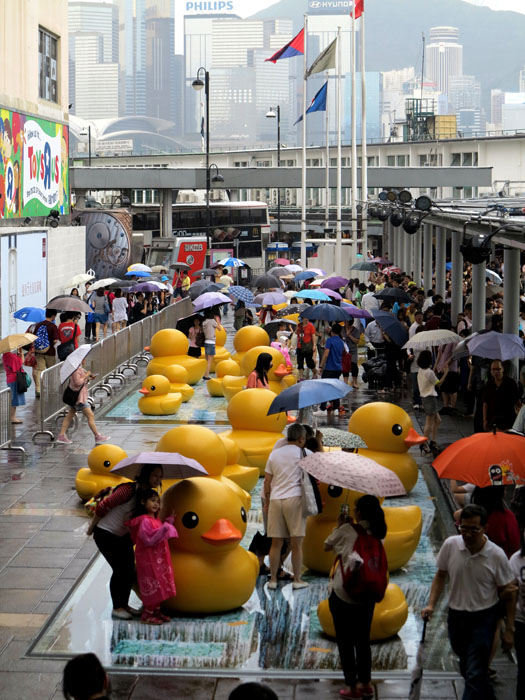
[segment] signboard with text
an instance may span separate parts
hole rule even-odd
[[[47,216],[51,210],[57,210],[62,214],[67,214],[70,210],[68,171],[69,132],[68,126],[4,109],[0,109],[0,219],[22,218],[29,216]]]
[[[351,13],[353,5],[353,0],[308,0],[308,8],[307,13],[314,15],[314,14],[325,15],[331,14],[344,15]]]

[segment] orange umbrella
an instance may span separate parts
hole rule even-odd
[[[496,485],[525,484],[525,437],[501,432],[489,432],[487,433],[477,433],[469,437],[458,440],[448,447],[434,460],[433,465],[440,478],[458,479],[482,487]]]

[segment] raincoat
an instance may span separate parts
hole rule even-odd
[[[169,519],[164,522],[149,515],[142,515],[127,521],[126,525],[130,528],[131,537],[135,545],[135,553],[137,576],[141,599],[145,607],[149,609],[157,607],[165,600],[176,595],[172,564],[168,542],[169,538],[178,537],[177,531]]]

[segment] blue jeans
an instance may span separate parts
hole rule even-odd
[[[474,612],[458,611],[449,609],[448,616],[448,630],[450,642],[453,650],[459,658],[460,671],[465,681],[465,687],[462,700],[495,700],[494,690],[488,676],[489,659],[494,636],[501,609],[498,604],[488,609]]]

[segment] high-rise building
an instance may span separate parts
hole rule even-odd
[[[71,113],[86,119],[104,119],[117,117],[119,113],[118,90],[119,75],[118,52],[118,7],[112,2],[95,2],[91,0],[74,0],[68,4],[69,36],[69,100],[72,105]]]
[[[171,121],[176,123],[177,119],[176,108],[175,75],[174,30],[173,3],[168,0],[147,3],[145,16],[146,26],[146,115]],[[180,128],[180,115],[178,115],[179,124]]]
[[[494,128],[501,128],[502,122],[503,122],[502,115],[502,107],[505,102],[505,92],[500,89],[491,89],[491,122]]]
[[[146,0],[117,0],[119,9],[119,52],[120,74],[119,93],[120,114],[124,116],[133,115],[147,115],[146,80]]]
[[[525,66],[521,71],[520,69],[519,78],[519,92],[524,93],[525,93]]]
[[[521,130],[525,129],[525,93],[514,93],[506,92],[504,104],[502,106],[502,126],[503,130],[508,131]]]
[[[449,86],[449,78],[452,76],[461,76],[463,73],[463,46],[459,42],[459,30],[454,27],[448,27],[444,26],[431,28],[429,42],[426,47],[426,77],[436,85],[438,91],[448,94]]]
[[[467,75],[449,76],[449,86],[448,90],[449,106],[452,112],[456,113],[463,109],[481,109],[481,83],[473,76]]]

